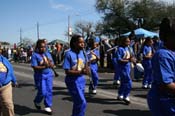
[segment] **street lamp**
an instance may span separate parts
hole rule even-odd
[[[70,42],[70,37],[72,34],[72,30],[70,22],[71,19],[70,18],[71,15],[68,15],[68,42]],[[79,14],[75,14],[75,16],[79,16]]]

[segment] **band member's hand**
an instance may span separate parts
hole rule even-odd
[[[90,73],[90,69],[89,68],[86,68],[82,69],[82,74],[86,74],[86,75]]]
[[[12,83],[12,86],[15,87],[19,87],[19,85],[16,81],[16,83]]]
[[[50,68],[50,65],[47,63],[44,64],[45,68]]]
[[[49,62],[49,67],[52,68],[54,68],[54,64],[50,63]]]
[[[131,57],[130,60],[130,62],[136,63],[136,59],[133,57]]]

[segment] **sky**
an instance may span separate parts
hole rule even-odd
[[[20,42],[20,28],[22,29],[21,34],[22,38],[29,38],[36,42],[37,38],[37,21],[39,25],[39,34],[40,38],[45,38],[49,41],[51,41],[55,39],[60,39],[66,41],[67,41],[67,36],[66,38],[65,34],[68,29],[68,16],[70,16],[70,24],[72,28],[76,22],[81,21],[93,22],[94,23],[99,21],[100,19],[100,15],[95,9],[95,0],[0,0],[0,12],[1,16],[0,23],[0,41],[4,41],[8,42],[12,44]]]
[[[1,16],[0,23],[0,41],[4,41],[8,42],[12,44],[20,42],[20,27],[22,31],[22,34],[21,32],[22,38],[31,38],[34,43],[37,39],[37,21],[39,25],[39,34],[40,38],[45,38],[49,41],[51,41],[55,39],[60,39],[66,41],[68,40],[65,34],[68,29],[68,16],[70,16],[70,24],[72,28],[76,22],[80,21],[84,21],[96,23],[96,22],[100,21],[100,15],[95,9],[95,1],[97,0],[0,0],[0,12]],[[166,1],[173,1],[171,0],[163,0]]]

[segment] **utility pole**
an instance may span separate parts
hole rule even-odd
[[[71,37],[73,33],[72,34],[72,30],[70,22],[71,18],[70,20],[71,16],[70,18],[71,15],[68,15],[68,33],[67,34],[68,38],[68,42],[70,42],[70,37]],[[78,16],[77,14],[76,16]]]
[[[39,41],[39,23],[37,21],[37,38]]]
[[[20,27],[20,44],[22,44],[22,29]]]

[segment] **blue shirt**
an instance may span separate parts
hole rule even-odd
[[[78,54],[71,50],[71,49],[69,50],[65,53],[65,54],[63,66],[63,69],[68,70],[82,70],[85,66],[85,61],[86,63],[85,57],[83,51],[80,51]],[[66,76],[68,77],[67,74]],[[82,76],[84,75],[79,75]],[[74,75],[73,77],[75,77]],[[76,77],[78,77],[77,75]]]
[[[89,54],[87,55],[88,56],[88,60],[91,61],[90,65],[91,69],[98,70],[98,64],[97,64],[98,63],[98,60],[97,59],[100,58],[100,53],[99,53],[99,49],[97,48],[93,50],[93,52],[94,54],[92,54],[90,53],[91,50],[88,50],[87,53],[89,53]],[[94,54],[96,54],[94,55]],[[95,55],[97,55],[95,56]],[[96,56],[98,56],[96,57]],[[97,58],[97,57],[99,57]],[[92,61],[93,60],[93,61]]]
[[[91,50],[89,50],[87,51],[88,55],[87,55],[88,56],[88,60],[94,60],[97,59],[96,56],[99,58],[100,57],[99,49],[95,49],[93,51],[95,55],[94,55],[90,53]],[[91,62],[91,64],[96,64],[97,63],[97,60],[95,62]],[[96,56],[95,56],[96,55]]]
[[[156,42],[152,45],[154,45],[154,49],[157,50],[163,47],[163,41],[160,40]]]
[[[118,65],[121,66],[127,66],[125,65],[130,66],[130,62],[123,63],[119,62],[124,59],[129,59],[131,56],[131,54],[128,48],[129,47],[122,47],[120,46],[117,51],[116,57],[117,55],[116,59],[117,58]]]
[[[39,54],[38,52],[34,52],[32,55],[31,60],[31,65],[32,67],[37,66],[42,66],[44,62],[44,60],[48,61],[49,58],[50,61],[51,62],[54,64],[53,61],[51,54],[48,52],[42,53],[44,54]],[[35,73],[42,73],[47,74],[53,71],[51,70],[53,69],[47,68],[46,68],[42,70],[35,70]]]
[[[153,83],[155,83],[155,85],[165,84],[169,84],[170,83],[175,82],[175,52],[169,50],[163,49],[159,49],[154,55],[152,59],[153,73]]]
[[[5,85],[12,81],[14,83],[16,83],[16,77],[15,77],[13,68],[11,64],[8,60],[8,59],[4,57],[1,55],[0,56],[0,62],[2,62],[2,64],[6,67],[7,71],[8,72],[1,72],[0,75],[1,81],[0,85],[3,86],[1,85]]]
[[[153,53],[152,47],[150,46],[145,45],[143,48],[143,56],[146,56],[154,54]]]

